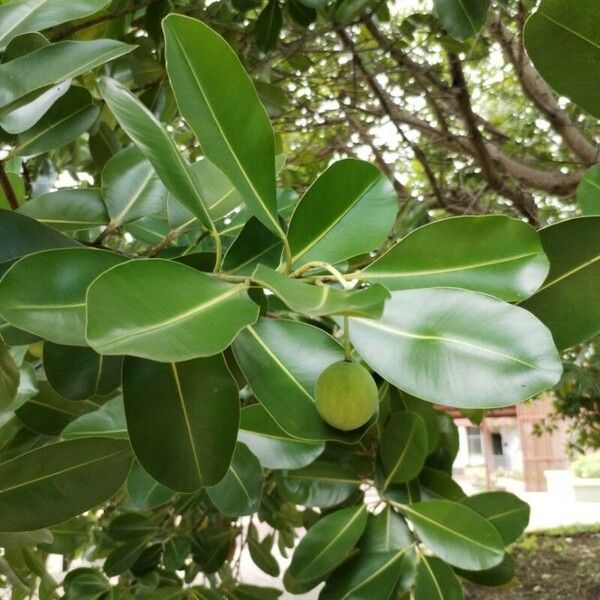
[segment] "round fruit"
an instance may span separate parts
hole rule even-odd
[[[342,361],[328,366],[320,375],[315,386],[315,401],[317,409],[324,421],[339,430],[348,431],[356,429],[367,423],[374,413],[378,405],[378,392],[376,384],[369,371],[357,362]]]

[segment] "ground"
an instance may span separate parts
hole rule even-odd
[[[470,600],[600,600],[600,527],[580,528],[564,528],[528,534],[514,546],[512,553],[517,565],[518,584],[508,589],[492,589],[469,586],[465,595]]]

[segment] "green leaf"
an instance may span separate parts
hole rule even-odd
[[[381,552],[373,554],[366,554],[360,553],[341,566],[328,578],[325,586],[319,596],[319,600],[371,600],[377,598],[389,598],[396,587],[401,577],[410,581],[414,580],[415,562],[414,552],[405,549],[398,552]]]
[[[36,125],[18,136],[16,146],[12,151],[12,155],[27,156],[35,156],[56,148],[60,148],[72,142],[89,129],[97,119],[100,109],[94,105],[91,94],[84,88],[78,87],[71,87],[66,94],[55,103]]]
[[[325,447],[324,442],[312,442],[293,438],[285,432],[269,414],[260,403],[242,408],[241,415],[240,429],[237,440],[244,443],[259,460],[262,466],[269,469],[299,469],[313,462],[323,451]]]
[[[0,114],[4,114],[14,108],[33,92],[75,77],[105,63],[132,51],[135,47],[113,40],[105,40],[99,39],[90,41],[63,41],[43,47],[19,58],[0,65]]]
[[[119,575],[130,569],[140,557],[148,544],[147,538],[140,540],[132,540],[116,548],[108,555],[103,567],[103,569],[107,576],[111,577]]]
[[[278,0],[269,0],[257,18],[255,24],[254,33],[258,47],[266,52],[276,47],[278,42],[282,24],[282,15]]]
[[[366,505],[362,504],[331,513],[321,518],[316,524],[311,527],[295,549],[288,571],[290,576],[301,583],[317,583],[344,561],[364,531],[367,521],[367,514]]]
[[[491,568],[502,562],[504,555],[504,547],[502,539],[494,526],[476,512],[462,504],[445,500],[431,500],[402,507],[419,537],[431,550],[443,560],[456,567],[471,570],[483,570]]]
[[[191,545],[189,539],[183,535],[178,535],[165,542],[164,547],[163,564],[168,571],[174,571],[180,569],[184,564],[185,560],[191,551]]]
[[[133,141],[151,164],[159,177],[171,194],[196,217],[210,231],[215,229],[196,178],[192,175],[189,164],[180,153],[174,141],[160,122],[139,100],[117,81],[104,76],[100,81],[99,86],[103,97],[121,127]]]
[[[284,237],[276,215],[275,163],[273,131],[266,112],[243,66],[228,43],[208,26],[197,20],[185,16],[172,14],[163,21],[166,49],[167,70],[181,114],[196,135],[206,157],[227,176],[240,193],[248,207],[259,220],[278,236]]]
[[[576,192],[577,201],[582,213],[587,216],[600,216],[600,165],[595,165],[588,169],[578,185]]]
[[[455,572],[461,577],[478,585],[493,587],[503,587],[515,582],[515,567],[514,562],[510,555],[506,554],[504,560],[497,566],[487,570],[481,571],[468,571],[460,569],[455,569]]]
[[[79,243],[40,223],[33,219],[12,211],[0,210],[0,274],[6,269],[7,263],[31,253],[54,248],[78,247]]]
[[[464,596],[462,588],[452,569],[448,565],[438,558],[429,556],[421,555],[417,567],[416,583],[414,591],[414,600],[463,600]]]
[[[526,22],[523,35],[526,50],[535,67],[545,80],[561,95],[570,99],[596,118],[600,116],[600,93],[595,75],[600,59],[600,33],[594,25],[600,18],[600,7],[595,0],[578,0],[575,4],[561,0],[542,0],[537,9]],[[552,39],[552,44],[547,43]]]
[[[461,501],[465,498],[465,494],[460,485],[453,480],[450,474],[434,468],[428,467],[424,467],[419,474],[419,479],[421,500],[434,499],[444,499],[456,501]]]
[[[0,335],[0,411],[2,411],[8,406],[15,396],[19,387],[20,375],[19,370],[2,337]]]
[[[277,589],[269,587],[248,585],[249,584],[241,584],[233,592],[235,600],[278,600],[282,592]],[[201,600],[220,600],[216,596],[216,591],[214,596],[209,596],[208,594],[204,596],[196,596]],[[210,590],[206,590],[207,593]]]
[[[39,544],[50,544],[53,540],[53,535],[47,528],[29,532],[0,532],[0,547],[7,549],[12,549],[36,546]]]
[[[128,474],[132,459],[129,444],[124,441],[105,438],[91,438],[54,443],[25,453],[0,465],[0,531],[30,531],[65,521],[104,502],[118,491]]]
[[[104,357],[89,348],[73,346],[66,346],[45,342],[43,352],[44,369],[50,385],[63,397],[78,401],[88,399],[95,395],[104,396],[112,392],[120,386],[121,378],[122,357]]]
[[[600,295],[600,215],[570,219],[547,227],[540,231],[542,243],[551,265],[548,277],[536,294],[520,305],[531,312],[551,330],[557,348],[561,351],[592,338],[600,333],[600,312],[595,301]]]
[[[124,223],[130,222],[163,210],[166,206],[168,192],[158,177],[153,167],[136,146],[129,146],[110,158],[105,165],[102,172],[102,193],[110,219],[110,227],[114,228]]]
[[[390,293],[383,285],[375,284],[365,289],[347,291],[328,285],[312,285],[279,273],[263,265],[259,264],[252,275],[252,280],[271,290],[288,306],[294,311],[311,317],[322,316],[340,315],[377,318],[381,316],[385,301],[390,298]]]
[[[279,564],[271,552],[272,538],[267,537],[261,542],[258,538],[258,534],[255,526],[251,523],[249,527],[248,542],[248,549],[253,562],[264,572],[274,577],[278,577],[280,572]]]
[[[95,569],[89,568],[78,568],[68,573],[65,578],[63,585],[66,600],[98,600],[106,595],[111,588],[110,583],[104,575]]]
[[[455,217],[434,222],[415,230],[362,271],[359,279],[382,283],[391,290],[437,287],[455,287],[483,292],[508,301],[522,300],[532,295],[539,287],[547,276],[549,264],[535,229],[522,221],[498,215]]]
[[[162,485],[156,481],[142,468],[140,464],[136,460],[131,470],[127,483],[127,489],[130,499],[130,504],[132,508],[139,510],[149,510],[162,505],[169,501],[174,495],[174,491]]]
[[[386,553],[405,550],[413,544],[413,540],[412,535],[406,524],[405,520],[388,505],[377,515],[369,514],[366,529],[360,541],[360,547],[361,551],[367,554]]]
[[[384,491],[390,484],[405,483],[415,478],[423,466],[427,456],[428,444],[426,427],[424,422],[418,414],[409,412],[392,414],[381,436],[379,451],[380,458],[386,473],[386,477],[383,487]]]
[[[236,360],[254,393],[265,409],[283,430],[292,437],[315,442],[333,440],[351,444],[359,440],[371,423],[356,431],[344,433],[330,427],[321,419],[314,404],[313,394],[316,381],[321,372],[330,365],[343,359],[343,350],[335,340],[321,329],[301,322],[261,318],[256,324],[243,330],[234,341],[233,348]]]
[[[300,469],[277,471],[276,476],[276,483],[281,495],[294,504],[310,507],[329,508],[340,504],[345,501],[358,491],[361,481],[360,477],[353,463],[340,461],[338,457],[331,456],[326,452],[310,464]]]
[[[13,0],[0,6],[0,50],[4,48],[8,42],[15,37],[26,33],[40,31],[69,21],[73,21],[93,14],[108,5],[109,0],[80,0],[65,2],[61,0],[35,0],[26,2]]]
[[[512,405],[553,386],[560,378],[562,366],[548,330],[527,311],[479,293],[452,288],[431,288],[427,289],[395,291],[386,305],[383,317],[378,320],[350,318],[350,334],[352,342],[362,357],[371,367],[392,384],[420,398],[443,405],[470,408],[487,408]]]
[[[72,421],[62,430],[61,437],[64,439],[72,439],[88,437],[107,437],[121,439],[128,439],[123,399],[119,396],[108,401],[102,406],[93,412],[90,412]]]
[[[20,206],[17,212],[60,231],[74,231],[92,228],[108,224],[108,215],[99,189],[93,188],[78,188],[76,189],[64,189],[36,196]]]
[[[505,545],[509,545],[518,539],[529,523],[530,511],[529,505],[513,494],[502,491],[486,492],[462,499],[462,503],[485,517],[500,533]]]
[[[232,285],[182,264],[160,259],[131,261],[108,271],[94,281],[88,290],[87,301],[87,338],[91,346],[101,354],[126,354],[165,362],[182,361],[197,357],[214,355],[224,350],[242,328],[254,322],[258,315],[258,306],[248,297],[246,284]]]
[[[8,182],[12,189],[18,205],[23,205],[26,195],[26,191],[24,181],[18,173],[11,172],[7,172],[6,175]],[[0,186],[0,209],[11,209],[9,202],[4,189]]]
[[[88,345],[85,338],[86,294],[89,284],[101,273],[125,260],[122,256],[107,251],[88,248],[64,248],[44,251],[29,255],[16,262],[7,272],[0,282],[0,315],[14,326],[59,344],[81,346]]]
[[[46,381],[38,381],[39,393],[23,404],[16,412],[17,417],[31,430],[45,435],[58,435],[66,425],[90,410],[90,407],[82,403],[72,401],[62,397],[54,391]]]
[[[428,448],[427,455],[431,454],[436,449],[441,438],[441,433],[438,420],[438,413],[431,403],[425,401],[405,393],[399,390],[393,389],[390,391],[391,407],[392,414],[398,412],[403,413],[407,411],[418,414],[425,424],[427,434]]]
[[[317,178],[301,199],[292,216],[288,232],[288,238],[292,252],[293,264],[297,266],[312,261],[326,261],[333,264],[354,256],[374,250],[384,242],[393,225],[397,210],[397,198],[390,182],[375,166],[357,159],[344,159],[333,164]]]
[[[464,41],[477,34],[484,25],[487,18],[487,0],[434,0],[435,11],[445,27],[451,35],[459,40]]]
[[[261,466],[258,460],[243,443],[238,443],[235,447],[233,458],[223,478],[219,483],[206,489],[208,496],[221,513],[230,516],[250,515],[258,510],[261,500],[263,485],[263,474]],[[218,452],[221,448],[215,448]]]
[[[270,267],[277,267],[280,259],[282,244],[281,239],[274,234],[255,217],[251,217],[244,225],[242,229],[227,251],[223,264],[223,270],[231,274],[240,275],[251,275],[258,264]]]
[[[159,363],[137,358],[126,357],[123,369],[123,391],[129,435],[136,457],[152,477],[172,489],[185,492],[194,491],[204,486],[216,484],[224,477],[230,464],[236,441],[239,418],[239,403],[237,387],[221,354],[209,357],[176,363]]]

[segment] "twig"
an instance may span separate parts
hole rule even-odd
[[[8,204],[11,209],[14,210],[18,209],[19,205],[18,201],[13,188],[4,167],[4,162],[0,160],[0,184],[2,188],[7,199]]]

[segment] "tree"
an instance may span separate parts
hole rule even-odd
[[[600,328],[597,304],[599,240],[595,166],[578,185],[582,215],[535,229],[541,221],[563,217],[567,209],[539,199],[540,191],[569,195],[582,173],[546,170],[535,162],[568,151],[588,166],[596,161],[592,143],[582,133],[592,118],[562,106],[506,28],[523,25],[525,6],[514,20],[476,1],[462,14],[454,2],[436,2],[436,12],[401,22],[408,35],[432,35],[447,54],[443,68],[420,65],[381,32],[388,15],[384,4],[288,2],[285,27],[279,4],[142,1],[16,2],[0,3],[0,122],[5,152],[0,171],[6,209],[0,212],[0,547],[0,580],[15,598],[278,598],[281,589],[253,586],[238,577],[242,552],[296,595],[325,583],[319,598],[462,598],[461,579],[485,585],[504,585],[515,577],[508,547],[528,525],[529,507],[512,494],[493,492],[467,497],[451,475],[459,441],[452,419],[434,404],[476,411],[519,403],[558,384],[563,370],[560,354],[595,338]],[[556,0],[545,0],[524,26],[529,55],[549,84],[597,117],[595,73],[572,68],[596,60],[597,46],[576,40],[598,37],[585,20],[600,10],[590,0],[564,11]],[[496,124],[476,113],[464,66],[490,35],[497,37],[535,109],[544,112],[561,141],[535,136],[527,161],[519,137],[503,140]],[[382,117],[390,122],[420,167],[409,193],[372,134]],[[353,423],[347,397],[360,387],[377,388],[376,409]],[[331,90],[345,90],[350,74],[339,54],[350,55],[357,84],[339,97],[337,124],[322,116]],[[294,72],[314,96],[298,93],[282,99],[281,89],[262,77],[268,68],[280,84]],[[370,151],[377,167],[339,146],[349,127]],[[401,83],[406,102],[417,91],[425,100],[421,114],[407,114],[394,90]],[[49,553],[62,555],[65,577],[58,583],[45,567]],[[373,63],[391,64],[398,84],[384,85]],[[550,35],[567,35],[557,52],[537,47]],[[318,51],[325,55],[319,65],[303,69],[302,59]],[[292,559],[283,576],[274,550]],[[463,174],[452,172],[459,156],[466,160]],[[307,79],[336,76],[335,85]],[[328,164],[332,152],[347,156]],[[275,135],[265,104],[276,121]]]

